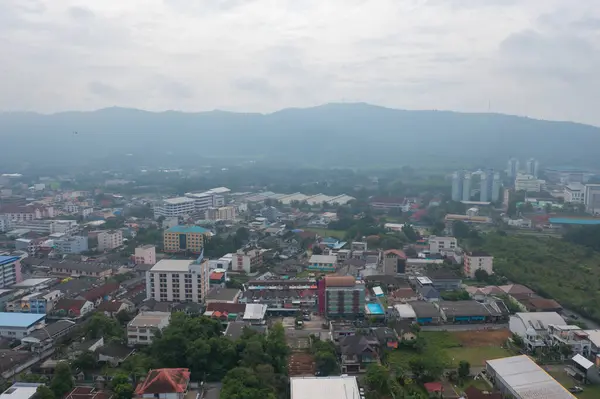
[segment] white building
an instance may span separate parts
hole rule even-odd
[[[585,186],[581,183],[572,183],[565,186],[564,191],[564,201],[567,203],[575,203],[584,204],[584,198]]]
[[[495,387],[499,389],[503,396],[518,399],[531,399],[535,398],[554,399],[577,399],[572,394],[528,356],[522,355],[486,361],[486,374]]]
[[[10,338],[19,340],[24,337],[27,336],[43,325],[46,315],[44,314],[16,313],[8,312],[0,312],[0,337]]]
[[[37,390],[38,387],[44,385],[43,383],[35,383],[19,382],[15,382],[12,386],[0,395],[0,399],[30,399],[36,396]]]
[[[64,254],[78,254],[88,250],[88,237],[80,236],[73,236],[71,237],[64,237],[60,239],[54,241],[54,246],[57,252]]]
[[[200,263],[188,260],[178,260],[164,259],[155,264],[146,274],[146,288],[147,298],[152,298],[159,302],[191,302],[200,303],[204,302],[208,293],[210,285],[210,275],[209,260],[204,260]]]
[[[154,245],[146,245],[135,248],[134,259],[134,264],[149,264],[154,265],[156,262],[156,249]]]
[[[128,323],[127,330],[127,338],[129,346],[142,345],[151,345],[157,331],[161,331],[169,325],[171,313],[167,312],[141,312],[133,319]]]
[[[246,250],[240,249],[234,254],[232,254],[232,261],[231,263],[233,271],[243,271],[247,273],[250,273],[252,269],[262,266],[263,262],[263,253],[266,251],[261,249],[256,249]]]
[[[21,229],[26,229],[36,233],[47,234],[61,233],[68,234],[75,234],[78,230],[78,223],[74,220],[42,220],[35,219],[31,220],[24,220],[16,222],[13,222],[14,227]]]
[[[515,180],[515,190],[518,191],[534,192],[538,192],[542,191],[545,187],[545,180],[536,179],[533,175],[528,175],[518,174]]]
[[[453,237],[445,237],[429,236],[429,249],[431,254],[438,254],[443,250],[452,249],[452,250],[457,248],[457,239]]]
[[[195,200],[191,198],[183,197],[174,198],[166,199],[159,203],[154,206],[154,217],[157,218],[161,216],[168,217],[186,216],[195,213]]]
[[[321,399],[325,398],[338,399],[360,399],[361,397],[356,376],[341,375],[343,376],[315,377],[290,377],[290,399]]]
[[[236,211],[235,207],[231,206],[224,207],[216,208],[214,207],[208,208],[205,213],[205,219],[210,220],[234,220],[236,216]]]
[[[493,256],[487,253],[479,251],[475,251],[470,253],[466,253],[464,257],[464,275],[470,278],[475,278],[475,274],[477,270],[482,270],[486,272],[490,275],[493,274]]]
[[[526,348],[531,351],[536,348],[545,346],[550,333],[548,329],[549,325],[566,325],[565,321],[557,312],[519,312],[509,318],[509,328],[512,333],[520,336],[524,341]]]
[[[583,199],[585,206],[586,212],[594,214],[600,213],[600,184],[586,184],[584,192]]]
[[[4,215],[0,215],[0,232],[6,232],[10,230],[11,228],[11,222],[9,217]]]
[[[21,258],[18,256],[4,256],[0,255],[0,288],[4,288],[12,285],[13,284],[21,282],[22,278],[21,271],[21,266],[20,262]]]
[[[195,204],[195,212],[204,212],[211,208],[219,208],[225,205],[224,193],[225,194],[231,190],[224,187],[219,187],[200,193],[187,193],[184,195],[188,198],[193,200]]]
[[[113,230],[109,231],[98,233],[98,250],[100,251],[111,250],[119,247],[123,245],[123,238],[121,230]]]

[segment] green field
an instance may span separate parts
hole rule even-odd
[[[574,380],[563,370],[554,370],[550,371],[550,375],[556,379],[559,382],[566,388],[570,388],[574,386],[581,386],[584,390],[584,392],[578,394],[574,394],[577,398],[582,399],[596,399],[600,398],[600,386],[588,385],[582,385]]]
[[[513,356],[514,354],[503,348],[495,346],[484,346],[482,347],[459,347],[446,349],[446,353],[451,359],[453,365],[457,366],[460,361],[464,360],[469,362],[471,366],[484,366],[486,360],[490,360],[504,357]]]
[[[340,239],[344,239],[346,232],[345,230],[335,230],[320,228],[308,228],[303,230],[313,232],[324,238],[329,237],[334,237]]]

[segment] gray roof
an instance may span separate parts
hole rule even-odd
[[[246,324],[247,323],[243,322],[234,321],[229,323],[227,328],[225,331],[225,336],[229,338],[234,341],[238,339],[242,336],[245,326],[246,328]]]
[[[59,268],[76,271],[91,272],[99,272],[111,269],[110,265],[100,263],[82,262],[52,262],[45,265],[51,268]]]
[[[74,327],[77,323],[71,321],[65,320],[61,320],[54,323],[48,324],[43,328],[36,330],[23,339],[34,338],[41,341],[46,339],[51,338],[69,329]]]
[[[229,301],[233,301],[240,291],[239,289],[229,288],[218,288],[210,291],[207,296],[206,300],[214,300]]]
[[[134,351],[133,349],[121,344],[113,342],[113,343],[99,347],[95,352],[102,355],[119,359],[124,359],[130,355]]]
[[[472,300],[466,300],[462,301],[439,301],[439,308],[444,312],[447,317],[477,316],[489,316],[490,314],[489,310],[479,302]]]
[[[440,294],[434,287],[430,286],[423,286],[421,287],[417,287],[417,291],[424,297],[429,299],[440,298]]]
[[[418,318],[440,317],[440,313],[437,307],[430,302],[420,301],[412,301],[414,302],[409,302]]]

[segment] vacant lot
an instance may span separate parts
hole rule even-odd
[[[490,346],[468,347],[462,347],[450,348],[445,351],[451,359],[452,364],[456,366],[462,360],[469,362],[472,367],[480,367],[485,365],[485,361],[504,357],[513,356],[514,354],[508,350],[498,346]]]
[[[562,366],[551,366],[549,367],[543,367],[545,368],[549,368],[549,374],[553,377],[559,382],[566,388],[570,388],[576,386],[580,386],[585,390],[582,393],[574,394],[577,398],[582,399],[596,399],[600,398],[600,386],[582,385],[571,378],[562,368]]]
[[[456,332],[452,333],[457,340],[464,346],[472,347],[489,346],[500,346],[505,344],[507,340],[511,335],[510,331],[506,328],[501,330],[487,330],[465,331]]]
[[[315,366],[314,355],[307,353],[292,353],[289,358],[288,367],[289,377],[298,376],[313,376],[315,372]]]

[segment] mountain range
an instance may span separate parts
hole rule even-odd
[[[219,111],[188,113],[171,111],[153,112],[122,108],[108,108],[90,112],[66,112],[48,115],[33,113],[0,113],[1,167],[6,168],[101,166],[125,158],[139,166],[154,167],[169,165],[203,163],[212,159],[250,160],[301,165],[352,167],[392,167],[406,165],[417,167],[488,167],[504,168],[509,157],[536,158],[543,164],[599,167],[600,129],[593,126],[569,122],[556,122],[499,114],[480,114],[443,111],[410,111],[393,109],[361,103],[334,103],[311,108],[283,110],[268,114],[238,113]]]

